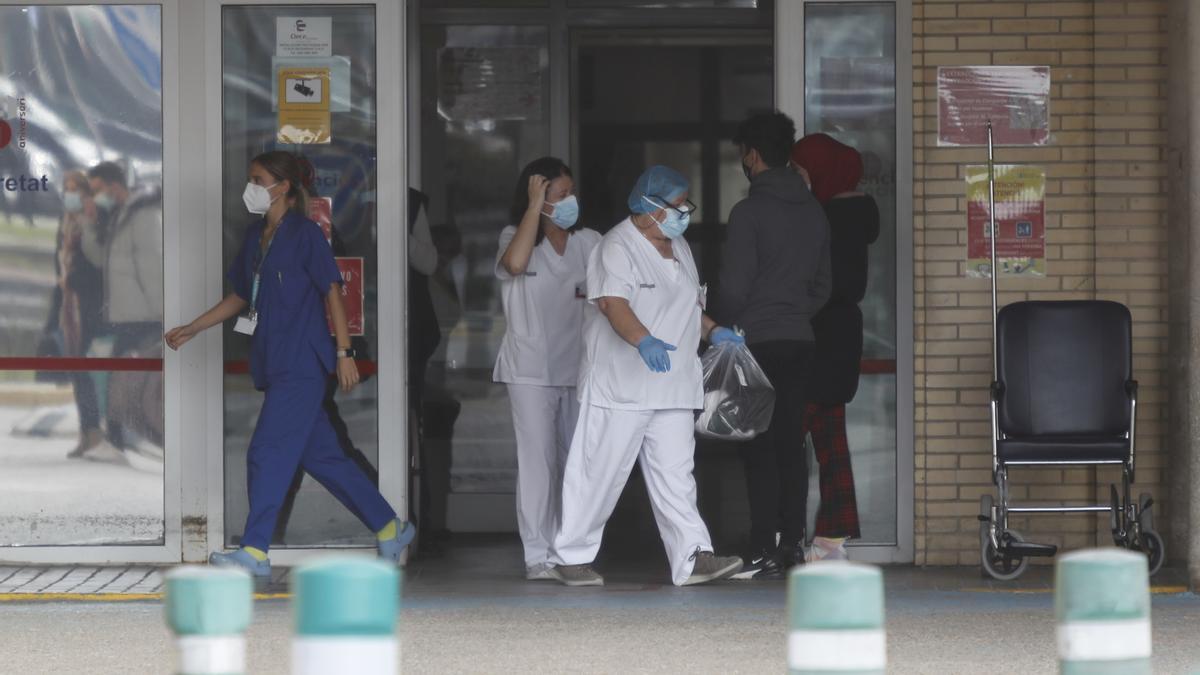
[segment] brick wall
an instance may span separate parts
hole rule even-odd
[[[1117,0],[994,2],[982,0],[913,0],[914,68],[915,416],[915,531],[917,564],[978,564],[978,498],[991,490],[987,385],[990,379],[990,294],[988,281],[964,277],[966,232],[965,166],[986,162],[986,149],[937,147],[936,69],[942,65],[1048,65],[1052,67],[1051,142],[1044,148],[997,148],[997,162],[1045,166],[1047,174],[1047,278],[1032,280],[1001,280],[1000,305],[1023,299],[1112,299],[1129,305],[1134,317],[1135,375],[1142,384],[1138,415],[1138,490],[1153,491],[1159,509],[1165,509],[1167,304],[1166,207],[1166,0]],[[1106,501],[1110,482],[1119,480],[1119,472],[1107,469],[1046,470],[1013,472],[1014,499]],[[1011,522],[1030,538],[1071,548],[1109,543],[1106,518],[1047,516]]]

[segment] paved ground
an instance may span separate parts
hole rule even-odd
[[[404,673],[622,672],[781,673],[785,661],[784,584],[726,584],[687,589],[661,585],[665,572],[654,565],[608,567],[609,585],[602,589],[566,589],[551,583],[525,583],[511,573],[518,563],[516,546],[489,540],[459,546],[449,555],[414,563],[407,574],[400,630]],[[1018,585],[985,583],[975,570],[893,568],[886,573],[890,673],[1056,673],[1052,599],[1048,569],[1034,569]],[[105,601],[36,601],[37,595],[0,595],[0,673],[170,673],[173,655],[159,600]],[[1176,592],[1168,572],[1154,598],[1155,673],[1200,673],[1200,596]],[[249,673],[287,673],[291,625],[287,599],[259,600],[249,638]]]

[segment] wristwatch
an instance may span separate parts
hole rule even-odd
[[[339,358],[356,358],[357,354],[355,349],[352,347],[344,349],[338,349],[335,355]]]

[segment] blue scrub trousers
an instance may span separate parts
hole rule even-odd
[[[325,378],[297,378],[270,382],[265,393],[265,399],[247,456],[249,511],[241,545],[267,551],[283,503],[298,466],[314,478],[329,491],[373,532],[384,529],[397,515],[364,473],[344,452],[323,405],[326,388]]]

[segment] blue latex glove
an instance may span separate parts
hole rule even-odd
[[[739,334],[730,328],[721,327],[714,328],[709,337],[710,345],[717,346],[725,343],[744,344],[745,340],[744,336]]]
[[[640,356],[651,371],[661,373],[669,372],[671,368],[670,358],[668,352],[676,351],[676,347],[666,343],[652,336],[648,335],[641,340],[637,346]]]

